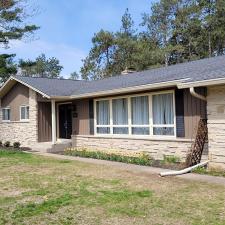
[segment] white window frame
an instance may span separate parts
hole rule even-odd
[[[28,107],[29,109],[29,105],[21,105],[20,108],[20,121],[27,122],[25,121],[29,121],[29,117],[28,119],[22,119],[21,116],[22,116],[21,111],[22,108],[27,108]],[[26,115],[27,111],[25,109],[25,117],[28,116]]]
[[[2,113],[1,111],[2,115],[2,122],[11,122],[11,108],[9,107],[5,107],[3,108],[2,109]],[[3,117],[3,110],[9,110],[10,113],[9,114],[10,119],[9,120],[5,120]]]
[[[94,135],[99,136],[108,136],[112,135],[113,136],[128,137],[159,138],[176,138],[177,134],[176,133],[176,114],[175,107],[176,109],[175,103],[176,105],[175,98],[175,90],[165,90],[167,91],[162,91],[143,93],[140,94],[126,95],[115,97],[110,97],[94,99]],[[173,104],[174,120],[174,124],[168,125],[160,125],[154,124],[153,126],[153,114],[152,101],[153,95],[158,95],[161,94],[173,94]],[[145,125],[134,125],[132,124],[131,111],[131,98],[134,97],[139,97],[142,96],[148,96],[149,104],[149,124]],[[128,125],[113,125],[112,101],[114,99],[123,99],[121,98],[125,98],[127,99],[128,107]],[[96,106],[98,101],[102,101],[103,100],[107,100],[109,101],[110,123],[109,125],[97,125],[97,110]],[[174,129],[174,135],[153,135],[153,127],[173,127]],[[147,135],[142,135],[132,134],[132,127],[148,127],[151,134]],[[113,134],[113,128],[116,127],[128,127],[128,134]],[[109,127],[110,129],[110,133],[108,134],[101,134],[97,133],[97,128],[99,127]]]

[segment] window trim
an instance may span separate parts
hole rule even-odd
[[[177,137],[176,126],[176,112],[175,91],[173,88],[172,90],[168,90],[152,92],[142,93],[139,94],[125,95],[113,97],[106,97],[94,99],[94,135],[97,136],[115,136],[126,137],[155,138],[175,138]],[[157,124],[153,124],[153,107],[152,105],[153,103],[152,99],[153,95],[167,94],[171,94],[172,92],[173,98],[173,104],[174,120],[174,124],[165,125]],[[134,97],[139,97],[142,96],[148,96],[149,104],[149,124],[147,125],[133,125],[132,123],[131,102],[131,98]],[[114,99],[122,99],[124,98],[128,99],[127,100],[128,108],[128,125],[113,125],[112,103],[113,98]],[[109,125],[97,125],[97,101],[107,100],[109,101],[110,123]],[[173,127],[174,129],[174,135],[153,135],[153,128],[155,127]],[[132,134],[132,128],[134,127],[148,127],[151,134],[147,135],[138,135]],[[113,127],[128,127],[128,134],[113,134]],[[101,134],[97,133],[97,128],[99,127],[109,127],[110,129],[110,133],[106,134]]]
[[[28,107],[29,109],[29,105],[21,105],[20,108],[20,121],[25,122],[29,121],[29,117],[28,119],[23,119],[21,118],[22,114],[21,116],[21,110],[23,107],[27,108]],[[26,116],[26,112],[25,110],[25,114]]]
[[[11,108],[9,107],[3,107],[2,110],[1,114],[2,112],[2,122],[11,122],[11,112]],[[9,120],[4,120],[3,117],[3,110],[10,110],[9,118],[10,118]]]

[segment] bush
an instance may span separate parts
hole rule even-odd
[[[2,141],[0,141],[0,147],[4,146],[3,145]]]
[[[20,142],[14,142],[13,144],[13,148],[18,148],[16,149],[20,148],[21,145]]]
[[[165,163],[169,163],[173,164],[178,163],[181,161],[179,157],[173,156],[168,156],[164,155],[163,163],[164,162]]]
[[[10,147],[10,143],[11,142],[7,141],[4,143],[4,147]]]
[[[68,149],[66,151],[65,149],[65,154],[68,155],[81,157],[98,159],[105,160],[121,162],[133,164],[149,166],[152,164],[152,158],[149,156],[145,154],[141,154],[143,155],[137,157],[131,156],[120,155],[113,153],[109,153],[98,151],[91,151],[74,149],[75,150]]]

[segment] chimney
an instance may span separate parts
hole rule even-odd
[[[130,68],[128,70],[127,66],[124,71],[121,72],[122,75],[125,75],[136,72],[136,71]]]

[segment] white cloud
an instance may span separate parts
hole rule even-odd
[[[45,53],[47,57],[55,57],[60,60],[61,66],[62,64],[64,68],[62,72],[62,75],[66,77],[67,76],[72,72],[75,71],[79,72],[80,68],[82,64],[81,60],[85,58],[86,55],[84,51],[78,48],[62,43],[50,43],[46,41],[36,40],[37,41],[30,42],[14,41],[10,43],[10,48],[8,49],[3,50],[4,53],[16,53],[16,58],[18,59],[22,58],[23,59],[34,59],[39,55],[42,53]]]

